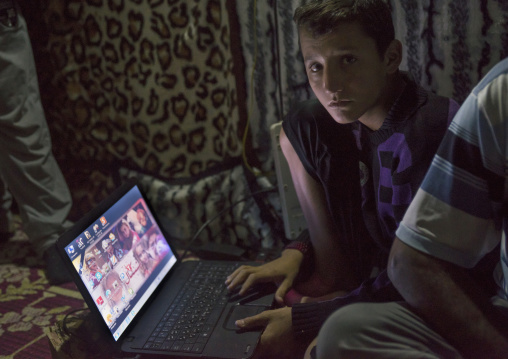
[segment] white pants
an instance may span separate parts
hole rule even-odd
[[[16,24],[12,27],[0,22],[0,192],[0,231],[5,232],[9,230],[11,198],[11,193],[17,202],[24,225],[24,229],[37,250],[41,252],[54,242],[62,230],[72,204],[69,190],[52,152],[50,135],[41,103],[33,55],[25,21],[18,8]]]
[[[407,308],[407,304],[390,302],[388,303],[361,303],[349,305],[337,311],[328,319],[320,330],[317,342],[317,358],[322,359],[340,358],[369,359],[462,359],[461,354],[455,349],[441,336],[429,328],[423,320]],[[499,299],[493,303],[508,317],[508,307],[506,301]]]

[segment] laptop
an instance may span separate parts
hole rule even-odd
[[[242,297],[228,292],[224,284],[225,278],[238,266],[247,262],[200,260],[181,261],[171,240],[165,233],[137,182],[133,180],[121,186],[105,200],[81,219],[58,239],[57,248],[89,308],[111,334],[112,343],[120,347],[122,352],[135,354],[139,357],[189,357],[230,359],[247,358],[252,356],[260,337],[262,328],[250,331],[239,331],[234,324],[237,319],[257,314],[272,307],[274,296],[274,287],[264,285],[254,288]]]

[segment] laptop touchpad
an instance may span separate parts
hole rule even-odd
[[[235,324],[236,320],[242,319],[256,315],[262,312],[267,309],[265,306],[249,305],[235,305],[230,308],[230,311],[226,319],[224,324],[224,328],[230,330],[240,330]],[[261,327],[259,328],[253,328],[248,331],[259,329],[263,329]]]

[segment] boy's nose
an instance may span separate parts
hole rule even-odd
[[[323,84],[325,89],[330,92],[334,93],[342,90],[342,76],[339,69],[335,68],[332,66],[326,66],[324,70]]]

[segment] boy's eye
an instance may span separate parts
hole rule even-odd
[[[345,64],[352,64],[356,62],[358,60],[355,57],[351,56],[345,56],[342,58],[342,62]]]
[[[310,72],[317,72],[323,67],[319,64],[315,63],[316,64],[312,64],[309,68]]]

